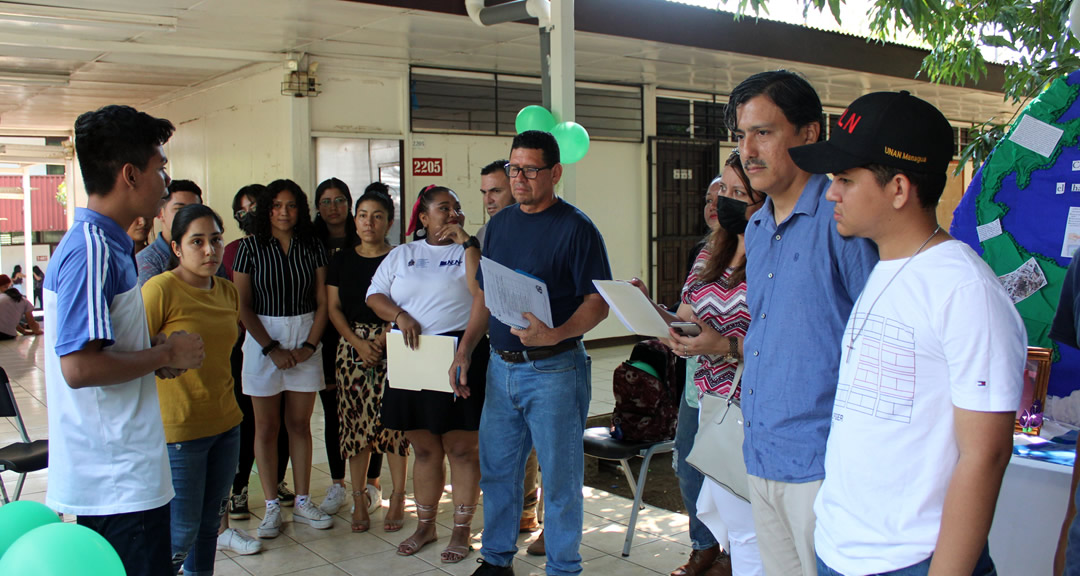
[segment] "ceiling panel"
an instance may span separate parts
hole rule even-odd
[[[136,26],[106,25],[74,22],[29,25],[0,21],[0,69],[73,74],[70,86],[50,88],[0,87],[0,125],[68,127],[78,113],[116,100],[135,105],[159,100],[259,61],[275,61],[289,51],[356,62],[359,68],[370,62],[478,70],[539,76],[539,39],[535,25],[505,24],[481,28],[465,17],[341,0],[94,0],[30,0],[33,4],[176,17],[175,32]],[[855,72],[599,34],[580,33],[575,36],[577,76],[582,79],[601,82],[656,84],[664,88],[725,94],[749,74],[787,66],[806,74],[829,107],[842,107],[866,90],[907,89],[936,103],[953,119],[976,120],[1013,111],[998,94],[931,85],[920,81]]]

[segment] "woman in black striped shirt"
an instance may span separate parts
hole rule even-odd
[[[277,470],[276,442],[279,430],[281,402],[285,402],[285,424],[289,433],[294,483],[297,493],[293,515],[294,520],[319,529],[329,529],[334,521],[309,499],[312,450],[310,421],[317,392],[324,388],[320,339],[327,322],[325,287],[326,253],[313,230],[307,198],[299,186],[290,180],[278,180],[269,184],[257,202],[260,209],[255,212],[255,234],[241,241],[234,265],[234,279],[240,299],[240,317],[248,332],[244,347],[243,383],[244,393],[252,397],[256,423],[255,452],[264,494],[275,498],[266,500],[266,513],[257,533],[261,538],[274,538],[280,533],[281,520],[275,475],[263,472]]]

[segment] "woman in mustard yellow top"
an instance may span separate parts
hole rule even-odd
[[[150,333],[167,335],[179,331],[200,334],[204,341],[205,359],[201,368],[184,372],[174,379],[158,379],[157,384],[175,494],[170,506],[171,520],[171,541],[174,575],[183,564],[185,575],[213,575],[218,531],[238,462],[241,412],[235,399],[229,354],[237,337],[239,310],[237,290],[230,281],[214,276],[223,255],[222,220],[212,209],[203,205],[188,205],[175,214],[172,227],[172,251],[179,264],[171,271],[153,277],[142,288]]]

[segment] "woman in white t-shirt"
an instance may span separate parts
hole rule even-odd
[[[467,377],[472,393],[468,398],[456,398],[445,380],[430,384],[445,387],[446,391],[411,391],[396,387],[392,377],[384,394],[381,418],[385,428],[405,431],[405,435],[414,448],[416,457],[413,478],[418,523],[415,533],[398,546],[398,555],[412,555],[437,538],[434,522],[444,483],[443,458],[449,459],[453,492],[455,526],[449,544],[440,557],[443,563],[458,563],[471,552],[471,522],[479,495],[478,431],[484,398],[484,385],[489,347],[482,341],[476,348]],[[406,345],[415,349],[421,334],[461,336],[469,323],[473,295],[479,292],[476,274],[480,258],[479,242],[462,229],[464,218],[457,195],[446,187],[430,186],[422,190],[415,205],[407,234],[422,225],[426,233],[423,239],[400,246],[391,251],[377,269],[367,294],[367,305],[382,319],[393,323],[404,335]]]

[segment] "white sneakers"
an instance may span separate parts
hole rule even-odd
[[[267,506],[264,517],[258,528],[257,533],[259,538],[275,538],[279,535],[282,524],[280,506]]]
[[[333,521],[332,517],[321,510],[308,499],[301,504],[298,499],[293,511],[293,522],[307,524],[313,528],[318,529],[330,529],[333,525]],[[262,529],[260,525],[260,537]],[[269,509],[267,515],[270,516]]]
[[[319,505],[319,509],[328,515],[334,515],[342,508],[346,500],[346,491],[343,485],[332,483],[330,488],[327,492],[323,502]]]
[[[381,492],[378,488],[371,484],[367,484],[366,488],[369,505],[368,510],[369,515],[373,514],[382,506]]]
[[[244,531],[237,529],[230,528],[219,534],[217,542],[217,550],[228,551],[241,555],[250,555],[260,552],[262,548],[261,542],[253,538]]]

